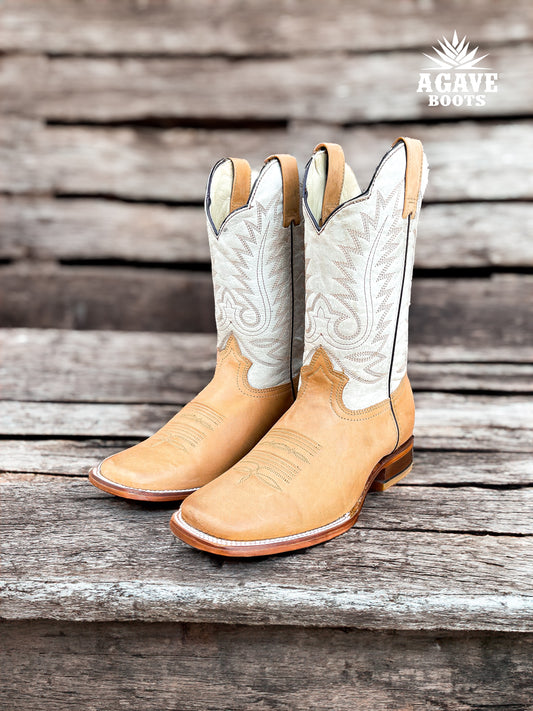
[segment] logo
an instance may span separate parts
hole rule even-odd
[[[485,59],[488,55],[477,56],[479,47],[471,48],[466,36],[460,41],[456,30],[451,41],[444,37],[442,41],[438,42],[440,49],[434,46],[435,55],[424,54],[433,64],[423,69],[419,74],[417,93],[426,93],[428,106],[484,106],[487,102],[487,95],[497,92],[498,73],[490,71],[490,67],[479,66],[479,62]]]

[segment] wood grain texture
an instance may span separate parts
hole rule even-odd
[[[0,533],[0,626],[6,678],[0,689],[0,707],[62,711],[73,708],[212,709],[342,709],[531,710],[533,631],[533,444],[531,439],[533,375],[533,277],[525,274],[485,276],[494,268],[525,271],[533,265],[532,120],[533,5],[525,0],[467,3],[395,1],[281,0],[275,6],[253,0],[104,0],[100,2],[4,0],[0,14],[0,157],[0,261],[0,299],[0,325],[39,327],[0,331]],[[432,168],[415,259],[418,269],[480,268],[479,278],[416,279],[411,322],[410,372],[417,404],[415,468],[386,494],[369,496],[357,526],[341,538],[316,548],[270,559],[224,560],[192,550],[171,535],[167,524],[175,505],[144,505],[110,497],[88,485],[85,472],[94,463],[152,433],[207,382],[214,367],[213,305],[202,202],[209,168],[222,155],[244,155],[257,167],[270,152],[293,152],[303,167],[316,142],[340,141],[362,185],[367,185],[379,160],[398,134],[422,138]],[[484,52],[500,76],[499,89],[483,108],[429,108],[415,87],[425,51],[456,28]]]
[[[529,486],[517,487],[513,489],[489,488],[463,485],[459,487],[433,486],[418,485],[414,486],[405,485],[394,489],[393,495],[381,496],[377,494],[369,495],[365,503],[364,511],[357,521],[356,528],[389,531],[416,531],[450,533],[468,533],[483,535],[533,536],[533,478],[530,474]],[[50,492],[46,499],[52,508],[65,496],[75,502],[80,495],[91,494],[91,489],[87,492],[87,479],[54,477],[44,481],[17,481],[9,479],[3,481],[5,498],[12,503],[12,496],[27,498],[33,489],[41,495],[43,486],[50,486]],[[418,477],[423,480],[427,469],[431,468],[433,461],[427,457],[417,463]],[[165,508],[176,509],[179,505],[174,502]]]
[[[0,444],[0,471],[14,476],[18,474],[30,474],[51,476],[55,475],[80,476],[86,477],[90,468],[103,459],[132,444],[136,443],[136,439],[119,441],[90,439],[80,440],[58,439],[32,440],[23,439],[1,439]],[[516,477],[520,480],[524,475],[519,462]],[[29,481],[34,480],[30,476]]]
[[[136,331],[170,331],[213,332],[215,328],[212,282],[209,273],[120,267],[110,270],[104,267],[78,267],[23,263],[0,267],[0,327],[64,328]],[[411,343],[418,345],[440,345],[444,347],[469,344],[473,348],[495,344],[506,346],[530,347],[533,343],[532,319],[529,304],[533,295],[533,278],[528,275],[496,275],[489,279],[414,279],[410,315]]]
[[[420,268],[474,267],[495,266],[533,266],[533,245],[528,236],[533,233],[533,203],[486,202],[484,203],[444,204],[429,204],[422,209],[417,236],[416,255],[415,265]]]
[[[212,332],[215,328],[212,282],[210,274],[183,271],[139,270],[132,268],[109,269],[105,267],[90,268],[46,266],[30,264],[13,267],[0,267],[0,322],[4,326],[55,327],[79,329],[95,328],[126,330],[133,330]]]
[[[497,94],[488,94],[485,106],[428,106],[428,97],[417,92],[418,74],[428,63],[419,50],[352,55],[342,52],[291,57],[249,59],[237,62],[220,57],[198,58],[132,58],[54,57],[14,54],[0,58],[0,87],[5,112],[50,120],[95,121],[137,120],[161,116],[182,119],[196,116],[205,119],[307,120],[311,116],[317,121],[352,123],[357,121],[424,120],[438,117],[527,116],[533,101],[533,91],[528,68],[533,58],[533,47],[526,43],[492,48],[489,65],[506,79],[499,82]]]
[[[0,370],[1,394],[3,399],[29,401],[185,404],[205,386],[214,372],[216,356],[216,338],[214,334],[183,333],[152,333],[101,331],[73,331],[57,329],[0,329]],[[443,348],[438,344],[419,346],[411,345],[409,357],[409,377],[415,390],[438,391],[477,390],[515,393],[533,392],[533,346],[519,348],[500,346],[471,348],[459,345]]]
[[[522,396],[471,396],[436,393],[418,393],[415,397],[417,412],[415,435],[418,446],[424,449],[480,450],[510,452],[531,452],[531,398]],[[68,403],[0,401],[0,432],[5,436],[102,438],[141,438],[151,434],[175,414],[179,407],[175,405]]]
[[[394,487],[385,495],[370,496],[358,526],[333,542],[291,555],[228,563],[190,548],[173,538],[167,527],[172,506],[144,506],[105,495],[81,480],[64,478],[52,484],[13,482],[4,484],[2,525],[10,538],[2,559],[1,614],[6,619],[32,619],[181,621],[363,627],[367,629],[415,629],[532,631],[533,598],[530,584],[533,556],[530,536],[474,535],[485,530],[473,514],[464,524],[471,532],[452,533],[418,530],[411,514],[409,530],[397,530],[403,507],[393,516],[394,502],[422,489],[415,487]],[[474,512],[488,506],[489,491],[479,489],[468,491],[468,507]],[[433,529],[444,519],[438,501],[456,494],[429,487],[425,490],[436,498]],[[518,510],[514,523],[528,521]],[[65,567],[65,559],[75,566],[75,573]],[[496,495],[492,503],[501,512]],[[384,523],[388,511],[390,531]],[[465,510],[456,500],[455,508]]]
[[[398,486],[444,486],[448,487],[475,486],[495,489],[528,487],[533,485],[533,464],[529,453],[452,451],[422,450],[417,440],[415,447],[415,465],[409,476],[399,482]],[[62,439],[1,439],[0,444],[0,470],[4,477],[18,481],[40,481],[47,477],[62,476],[86,477],[90,468],[103,459],[137,442],[137,440],[84,439],[80,440]]]
[[[317,55],[340,49],[349,52],[431,46],[441,32],[451,33],[458,26],[475,43],[501,43],[502,37],[509,41],[533,40],[531,5],[526,0],[504,1],[479,0],[474,4],[457,4],[439,0],[426,5],[410,0],[399,4],[393,0],[384,0],[378,7],[370,0],[357,2],[357,11],[349,0],[334,0],[326,5],[318,0],[286,0],[276,3],[276,9],[257,0],[226,0],[222,8],[215,0],[167,0],[149,3],[139,3],[132,0],[101,0],[97,3],[81,3],[70,0],[53,0],[43,4],[32,0],[4,0],[0,22],[0,47],[3,51],[81,54],[194,55],[224,54],[231,56],[266,54],[288,55],[313,50]],[[434,25],[434,17],[439,17],[438,31]]]
[[[461,637],[449,634],[396,633],[257,626],[250,628],[225,625],[88,623],[40,622],[2,624],[2,653],[11,671],[0,693],[0,697],[12,711],[25,711],[36,706],[42,711],[71,711],[74,703],[89,711],[115,707],[119,685],[121,704],[130,709],[186,711],[272,709],[287,711],[355,711],[403,709],[425,709],[429,711],[465,711],[478,708],[530,709],[532,635],[478,634]],[[98,700],[93,696],[98,687]]]
[[[2,214],[2,229],[0,237],[0,259],[115,260],[170,263],[210,262],[203,207],[176,207],[148,204],[133,204],[94,199],[75,199],[60,200],[52,198],[0,196],[0,210]],[[529,236],[533,230],[533,203],[473,203],[429,204],[423,208],[417,240],[416,267],[437,269],[453,267],[517,267],[533,266],[533,243]]]
[[[104,195],[137,200],[203,201],[208,174],[213,164],[222,156],[243,155],[255,166],[260,166],[267,155],[278,152],[294,153],[303,166],[317,143],[327,140],[342,143],[347,158],[364,186],[368,184],[380,159],[398,135],[411,135],[423,140],[431,169],[431,176],[425,196],[426,203],[472,200],[530,200],[533,196],[533,177],[528,156],[533,152],[532,121],[485,122],[463,121],[439,124],[417,124],[344,128],[327,123],[295,121],[288,128],[247,130],[157,129],[66,126],[44,126],[36,120],[6,117],[0,126],[0,142],[4,169],[0,174],[0,191],[8,193],[55,193],[73,195]]]
[[[0,198],[0,209],[2,213],[2,229],[0,239],[0,258],[8,259],[61,260],[121,260],[139,262],[209,262],[209,254],[204,211],[198,207],[168,207],[163,205],[133,204],[94,199],[77,199],[61,200],[39,197],[14,197],[4,196]]]

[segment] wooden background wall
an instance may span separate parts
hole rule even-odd
[[[531,393],[533,389],[533,115],[533,1],[521,0],[0,0],[0,467],[5,545],[0,601],[7,678],[0,690],[9,711],[125,708],[145,710],[226,708],[367,710],[414,709],[525,709],[531,702],[531,511]],[[243,155],[258,165],[272,152],[293,151],[303,164],[318,141],[339,141],[364,186],[380,158],[399,134],[423,139],[432,169],[419,231],[411,324],[410,373],[417,403],[417,463],[411,475],[385,497],[370,497],[356,528],[335,542],[295,555],[227,565],[175,541],[168,530],[170,507],[144,507],[100,493],[87,485],[85,472],[99,460],[153,432],[208,381],[214,364],[214,336],[207,333],[215,327],[202,201],[209,168],[222,155]],[[500,76],[499,91],[484,108],[428,108],[415,90],[425,51],[455,30],[480,46]]]
[[[242,155],[258,165],[271,152],[290,151],[304,162],[318,140],[341,141],[349,161],[366,186],[379,157],[399,134],[423,139],[432,169],[420,230],[413,301],[412,334],[418,345],[466,343],[472,347],[532,345],[528,302],[533,290],[533,171],[532,3],[528,0],[478,0],[474,2],[394,0],[311,0],[270,2],[234,0],[100,0],[96,2],[7,0],[0,6],[0,326],[173,331],[211,331],[214,327],[212,297],[202,203],[205,183],[211,165],[222,155]],[[490,54],[490,66],[500,74],[499,91],[484,108],[429,108],[415,90],[423,56],[443,33],[450,36],[455,29]]]

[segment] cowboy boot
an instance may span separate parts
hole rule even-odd
[[[409,473],[412,461],[414,414],[413,396],[406,372],[408,316],[417,222],[428,169],[420,141],[405,138],[399,139],[381,161],[366,192],[360,194],[354,176],[344,162],[343,150],[336,144],[319,145],[306,171],[305,222],[306,299],[304,360],[297,400],[251,452],[222,476],[188,498],[171,519],[171,530],[180,538],[194,547],[228,556],[262,555],[302,548],[331,539],[349,529],[356,520],[369,490],[383,491]]]
[[[212,263],[218,339],[216,369],[211,382],[175,416],[157,432],[146,440],[106,459],[90,472],[90,481],[98,488],[121,497],[149,501],[180,500],[224,472],[243,457],[265,434],[293,402],[303,351],[303,228],[300,224],[299,180],[297,162],[291,155],[270,156],[254,181],[248,162],[241,159],[224,159],[214,166],[209,179],[206,197],[207,222]]]

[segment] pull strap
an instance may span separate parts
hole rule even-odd
[[[321,227],[325,221],[329,216],[339,205],[344,181],[345,169],[345,161],[343,149],[337,143],[322,143],[315,146],[314,153],[324,148],[327,153],[327,176],[322,205],[320,224]]]
[[[400,137],[394,142],[393,147],[400,142],[404,142],[406,153],[405,190],[402,218],[414,217],[417,209],[419,195],[421,186],[423,165],[423,147],[421,141],[407,137]]]
[[[300,185],[297,159],[293,156],[288,154],[274,154],[265,159],[265,164],[274,159],[278,161],[281,169],[283,189],[283,226],[287,227],[292,223],[299,225],[301,220],[300,207]]]
[[[229,158],[233,166],[233,183],[230,201],[230,213],[247,204],[250,195],[251,185],[251,169],[249,163],[245,159],[237,158]]]

